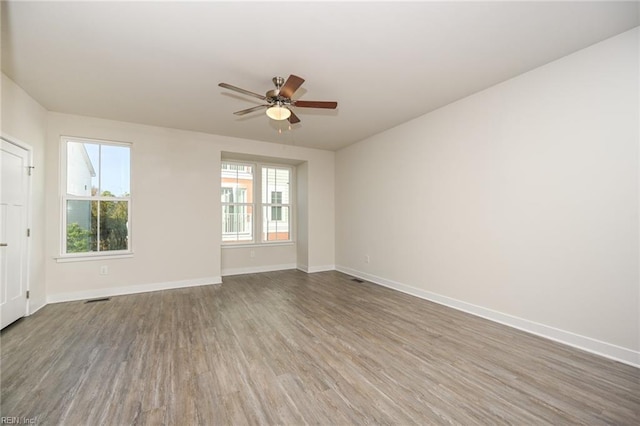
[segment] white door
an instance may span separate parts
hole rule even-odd
[[[29,159],[29,151],[8,142],[3,139],[1,143],[0,156],[0,313],[1,321],[0,328],[3,328],[18,319],[26,315],[27,311],[26,291],[27,287],[27,214]]]

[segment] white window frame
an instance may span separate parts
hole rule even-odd
[[[101,258],[124,258],[133,256],[132,205],[133,201],[132,197],[133,167],[132,168],[133,147],[131,143],[77,137],[61,136],[60,163],[60,187],[59,191],[60,197],[61,214],[60,229],[60,256],[55,259],[59,262],[65,262],[91,260],[95,260]],[[119,146],[128,147],[130,151],[129,171],[130,193],[129,197],[82,196],[72,195],[67,193],[67,148],[69,142],[80,143],[86,143],[111,146]],[[67,201],[127,201],[127,216],[128,220],[127,233],[127,242],[128,247],[126,250],[92,251],[77,253],[67,253]]]
[[[221,241],[221,246],[226,247],[259,246],[286,245],[295,243],[295,213],[296,209],[295,186],[296,177],[295,173],[296,169],[292,165],[262,162],[258,162],[228,159],[221,159],[221,172],[222,170],[222,164],[233,164],[253,167],[253,203],[240,203],[252,206],[253,211],[252,230],[252,241]],[[279,204],[275,205],[271,203],[271,199],[263,200],[262,175],[263,168],[277,168],[289,170],[289,204]],[[264,218],[263,215],[264,207],[270,208],[273,206],[289,206],[289,220],[288,224],[289,240],[284,240],[269,241],[262,239]],[[220,192],[223,186],[221,181]],[[222,206],[227,203],[221,203]]]

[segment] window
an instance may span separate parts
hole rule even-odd
[[[263,241],[285,241],[290,240],[290,223],[289,219],[290,205],[290,191],[291,169],[280,167],[264,166],[262,169],[262,191],[263,209],[262,237]]]
[[[62,205],[63,212],[62,231],[62,255],[78,255],[113,254],[130,252],[130,229],[131,203],[130,178],[130,145],[124,144],[63,138],[64,154],[64,170]]]
[[[290,198],[292,171],[289,167],[242,163],[223,161],[221,169],[222,236],[223,243],[262,243],[292,241],[290,214],[292,209]],[[256,211],[261,213],[254,215]]]
[[[253,198],[253,184],[254,180],[253,173],[254,169],[252,165],[247,165],[228,163],[223,163],[221,177],[222,186],[221,191],[222,215],[222,234],[223,242],[253,242],[253,213],[254,209]]]

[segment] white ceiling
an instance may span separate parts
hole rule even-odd
[[[257,2],[2,2],[2,70],[48,110],[260,140],[335,150],[355,142],[590,45],[640,25],[638,2],[349,2]],[[231,113],[262,103],[257,98],[245,97],[216,86],[221,81],[262,94],[273,88],[271,77],[296,74],[307,80],[295,97],[306,100],[338,100],[338,110],[295,109],[302,122],[289,131],[286,123],[270,121],[262,111],[240,118]]]

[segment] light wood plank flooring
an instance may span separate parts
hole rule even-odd
[[[1,335],[1,416],[36,417],[38,424],[91,425],[140,425],[345,424],[529,424],[640,425],[640,370],[369,283],[356,283],[343,273],[331,272],[308,275],[295,270],[224,278],[223,286],[209,286],[116,297],[110,301],[87,304],[74,302],[50,305],[4,330]]]

